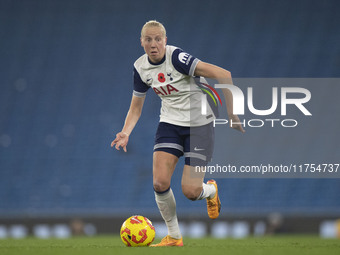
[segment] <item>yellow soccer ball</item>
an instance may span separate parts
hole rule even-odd
[[[120,232],[121,239],[126,246],[130,246],[134,247],[139,246],[148,246],[154,241],[155,235],[155,229],[153,226],[151,221],[147,218],[143,216],[137,215],[128,218],[122,225]]]

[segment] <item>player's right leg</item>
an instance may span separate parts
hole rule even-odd
[[[182,238],[178,224],[178,221],[176,211],[176,204],[174,196],[170,186],[172,176],[179,158],[183,155],[183,142],[181,137],[179,134],[182,127],[163,122],[160,122],[157,130],[154,149],[153,166],[153,182],[155,193],[155,199],[161,214],[168,228],[168,235],[158,244],[151,246],[183,246]]]
[[[170,188],[171,180],[172,175],[175,169],[176,165],[178,161],[178,157],[167,152],[161,151],[155,151],[153,155],[153,184],[154,190],[158,193],[162,193],[169,189]]]
[[[182,238],[179,227],[178,222],[176,211],[176,204],[174,195],[170,187],[171,179],[173,173],[175,169],[176,165],[178,161],[178,157],[174,155],[164,151],[155,151],[153,158],[153,182],[155,193],[155,199],[161,214],[167,226],[168,230],[168,234],[160,243],[150,246],[154,247],[169,246],[183,246]]]

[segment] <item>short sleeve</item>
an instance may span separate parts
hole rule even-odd
[[[133,72],[134,80],[134,84],[133,91],[133,95],[139,97],[145,97],[147,91],[150,87],[143,82],[136,68],[135,67]]]
[[[192,76],[194,76],[195,69],[199,61],[200,60],[178,48],[174,50],[174,51],[172,54],[172,63],[176,70],[181,73],[184,74]]]

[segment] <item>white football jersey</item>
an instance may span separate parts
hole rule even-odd
[[[181,126],[200,126],[212,122],[215,116],[209,104],[205,109],[207,114],[202,114],[202,95],[204,95],[197,82],[200,80],[194,77],[194,71],[199,60],[191,55],[176,47],[167,45],[165,56],[160,63],[155,64],[150,62],[146,53],[134,62],[134,86],[133,95],[139,97],[145,97],[147,90],[151,87],[157,95],[161,98],[162,102],[160,117],[160,121]]]

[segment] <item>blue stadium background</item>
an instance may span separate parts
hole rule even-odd
[[[181,47],[200,59],[222,66],[231,71],[234,77],[313,77],[323,78],[340,76],[340,29],[339,2],[327,0],[270,1],[266,0],[250,1],[175,1],[43,0],[0,0],[0,207],[0,216],[79,215],[125,215],[135,213],[158,214],[152,187],[152,154],[154,133],[158,120],[160,103],[158,97],[152,93],[148,93],[142,117],[131,137],[127,154],[110,149],[110,142],[121,128],[128,109],[132,91],[132,64],[143,52],[139,40],[141,26],[149,19],[157,19],[166,25],[169,43]],[[220,179],[223,214],[264,214],[272,212],[305,215],[320,214],[325,215],[340,215],[340,179]],[[322,102],[332,110],[326,117],[315,106],[313,114],[324,117],[325,132],[321,133],[311,127],[303,131],[309,142],[307,146],[301,146],[301,153],[306,157],[316,150],[339,161],[339,122],[338,87],[333,92],[327,93]],[[197,214],[205,215],[204,203],[190,202],[180,192],[181,160],[173,178],[172,186],[175,193],[179,212],[184,215]],[[243,140],[268,142],[267,136],[279,130],[269,129],[266,133],[248,134],[248,138],[241,138],[236,132],[228,131],[230,144],[237,144]],[[227,155],[232,159],[242,154],[242,146],[229,150]],[[263,158],[264,154],[253,145],[251,154],[252,158]],[[291,148],[288,143],[282,143],[280,152],[283,158]],[[313,140],[321,136],[324,142],[313,147]],[[266,157],[279,152],[274,148],[266,150]]]

